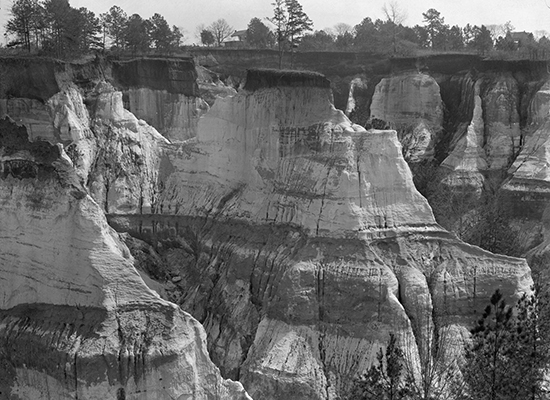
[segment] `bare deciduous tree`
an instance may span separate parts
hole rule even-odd
[[[336,23],[338,24],[334,25],[334,30],[336,34],[336,36],[343,35],[347,33],[353,33],[354,28],[350,25],[345,23]]]
[[[388,21],[392,22],[396,25],[402,24],[407,18],[407,12],[399,5],[397,1],[393,0],[388,3],[384,5],[382,9]]]
[[[429,305],[418,302],[410,309],[411,326],[414,336],[403,335],[402,340],[404,351],[404,363],[407,376],[415,399],[424,400],[453,400],[461,398],[465,388],[459,372],[459,364],[460,354],[463,344],[462,339],[448,322],[449,317],[444,310],[434,304],[434,309]]]
[[[207,29],[212,32],[216,40],[217,46],[221,46],[222,43],[234,33],[234,28],[229,25],[225,19],[218,19],[210,25]]]
[[[491,39],[496,40],[500,37],[506,37],[506,35],[510,32],[512,32],[515,28],[511,23],[511,21],[507,21],[506,23],[502,24],[496,24],[486,25],[487,30],[488,29],[491,34]]]
[[[407,13],[395,0],[391,0],[388,4],[385,3],[382,9],[388,21],[392,23],[392,45],[394,54],[397,53],[397,37],[400,26],[407,18]]]

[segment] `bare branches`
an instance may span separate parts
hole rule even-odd
[[[387,19],[391,24],[392,28],[392,42],[393,54],[397,53],[397,40],[398,30],[400,26],[406,19],[407,15],[406,11],[402,9],[399,5],[396,0],[391,0],[388,4],[384,4],[382,9]]]
[[[393,22],[396,26],[402,24],[407,18],[407,12],[400,6],[396,0],[391,0],[388,4],[384,4],[382,10],[388,21]]]
[[[461,338],[449,322],[449,318],[445,311],[439,311],[437,306],[419,302],[412,306],[410,312],[411,327],[414,335],[406,333],[401,337],[405,351],[404,355],[406,374],[417,399],[443,400],[459,399],[464,391],[464,384],[460,376],[458,361],[460,357],[459,352],[463,346]]]
[[[225,19],[219,19],[214,22],[207,28],[215,37],[217,46],[221,46],[222,43],[234,33],[234,28],[229,25]]]
[[[338,37],[339,36],[344,35],[348,33],[352,34],[354,33],[354,29],[351,25],[344,23],[338,23],[334,25],[334,31]]]

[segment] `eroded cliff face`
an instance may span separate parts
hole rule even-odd
[[[426,325],[413,327],[412,320],[428,321],[428,332],[434,324],[454,332],[456,349],[496,287],[512,297],[530,289],[530,272],[524,260],[494,255],[461,242],[436,224],[427,201],[417,192],[395,131],[366,130],[350,121],[332,106],[328,83],[321,76],[295,73],[286,75],[268,71],[253,71],[240,94],[218,101],[200,122],[197,138],[166,149],[161,162],[159,200],[151,215],[108,215],[113,227],[153,244],[154,252],[134,246],[143,266],[163,281],[166,294],[202,322],[207,331],[210,355],[226,377],[239,378],[253,398],[336,399],[345,394],[354,376],[369,366],[391,332],[397,332],[410,349],[414,363],[419,354],[415,343],[423,343]],[[445,314],[444,326],[432,316]]]
[[[509,190],[539,193],[546,192],[545,187],[548,183],[549,176],[547,152],[548,144],[550,137],[549,125],[550,119],[550,82],[547,81],[536,93],[530,103],[528,118],[527,133],[524,146],[516,159],[510,169],[512,176],[511,180],[506,187]]]
[[[30,142],[4,142],[2,149],[3,219],[20,228],[1,233],[4,262],[2,321],[9,343],[0,350],[5,379],[0,382],[1,392],[30,398],[85,398],[125,396],[132,398],[247,398],[239,384],[222,380],[206,353],[203,328],[182,309],[188,312],[205,327],[208,353],[225,378],[239,379],[253,398],[335,399],[344,397],[352,379],[374,362],[377,350],[386,344],[390,332],[396,332],[416,364],[428,333],[435,329],[453,332],[449,348],[459,349],[471,325],[497,287],[512,299],[529,290],[532,280],[525,260],[495,255],[459,241],[436,223],[429,205],[416,189],[395,130],[364,130],[332,106],[328,80],[319,74],[250,70],[244,89],[234,96],[218,100],[199,123],[195,138],[173,144],[127,109],[126,94],[142,84],[118,78],[110,82],[87,71],[54,72],[58,91],[34,102],[22,92],[0,104],[13,121],[31,131]],[[436,93],[436,80],[421,78],[418,90]],[[40,137],[54,144],[47,153],[32,148]],[[171,92],[170,86],[153,86],[158,76],[152,74],[145,89]],[[33,350],[60,360],[53,368]],[[91,76],[75,85],[67,76]],[[27,137],[21,127],[15,137]],[[469,114],[470,106],[457,104]]]
[[[368,111],[354,110],[349,114],[353,117],[367,113],[370,124],[395,126],[404,149],[404,156],[415,172],[415,181],[420,189],[428,198],[439,221],[466,240],[500,252],[523,256],[542,240],[544,228],[546,167],[545,144],[547,139],[548,89],[548,72],[542,63],[522,61],[515,62],[470,60],[463,63],[444,63],[444,56],[419,60],[395,60],[392,77],[384,78],[377,85],[372,96],[368,90],[359,90],[353,102]],[[415,142],[410,141],[415,137],[414,118],[423,118],[427,121],[437,120],[440,128],[437,135],[419,136]],[[410,150],[423,143],[421,153]],[[421,137],[431,137],[431,141],[422,142]],[[434,113],[442,119],[433,118]]]
[[[433,219],[428,204],[411,186],[396,181],[406,169],[406,164],[399,156],[400,148],[388,131],[367,136],[364,129],[349,122],[341,112],[333,108],[329,100],[330,93],[326,89],[313,87],[299,90],[281,87],[270,91],[264,90],[253,96],[240,95],[220,100],[200,123],[200,132],[197,141],[208,156],[193,155],[189,158],[175,159],[172,166],[176,171],[167,178],[160,206],[165,210],[178,208],[178,214],[202,215],[204,208],[219,213],[224,207],[226,217],[237,218],[245,216],[251,222],[297,224],[318,235],[328,232],[332,235],[344,236],[350,231],[359,231],[370,227],[391,228],[416,225]],[[178,173],[198,176],[197,184],[183,189]],[[388,159],[373,161],[375,154],[388,153]],[[215,185],[207,184],[211,176],[221,177]],[[221,196],[226,198],[223,204],[217,204]],[[370,184],[361,185],[362,179]]]
[[[149,124],[153,126],[166,137],[172,141],[181,141],[195,136],[198,122],[201,115],[208,110],[208,106],[202,98],[193,96],[189,97],[182,94],[172,94],[165,91],[155,90],[147,88],[132,88],[127,91],[128,99],[128,109],[139,118],[146,120]]]
[[[514,78],[510,72],[503,73],[482,75],[475,78],[470,74],[454,83],[464,87],[461,92],[466,98],[461,100],[470,107],[468,114],[472,117],[468,120],[454,125],[455,130],[451,137],[448,156],[444,159],[441,165],[452,171],[455,177],[460,176],[470,180],[469,185],[480,189],[483,185],[482,174],[491,171],[504,171],[509,168],[511,164],[517,156],[524,139],[525,132],[521,131],[519,110],[521,99],[518,81]]]
[[[139,59],[126,62],[113,62],[113,77],[124,88],[126,108],[138,118],[145,120],[148,124],[154,127],[163,135],[172,141],[181,141],[195,136],[197,124],[201,115],[208,110],[208,105],[200,96],[197,84],[197,74],[194,63],[189,60],[171,60]]]
[[[60,85],[60,91],[45,100],[22,98],[4,99],[2,111],[9,118],[0,120],[0,184],[1,188],[0,265],[0,335],[4,338],[0,351],[0,398],[11,399],[116,399],[221,398],[245,399],[250,398],[239,383],[224,380],[208,355],[204,329],[196,320],[176,305],[162,299],[146,285],[136,269],[130,251],[106,221],[105,211],[140,213],[149,208],[156,189],[157,151],[159,143],[168,143],[156,130],[123,108],[122,93],[100,80],[92,90],[84,90],[66,82]]]
[[[199,117],[208,110],[208,105],[202,97],[197,82],[197,73],[192,59],[156,59],[152,58],[117,61],[96,58],[81,64],[58,63],[45,58],[40,65],[33,59],[16,59],[3,61],[4,70],[0,79],[2,86],[0,90],[0,116],[9,115],[12,119],[24,121],[31,137],[51,136],[56,128],[51,126],[56,110],[52,109],[51,98],[72,82],[89,92],[100,81],[106,81],[123,94],[122,99],[125,108],[136,117],[145,121],[171,141],[181,141],[195,136]]]
[[[511,176],[505,182],[502,188],[503,195],[515,204],[516,216],[515,221],[519,229],[525,233],[526,242],[538,245],[534,248],[529,246],[529,259],[535,259],[538,269],[546,271],[548,267],[549,247],[549,229],[548,212],[550,204],[548,195],[549,191],[548,149],[550,137],[550,102],[548,97],[550,85],[547,80],[536,92],[529,104],[527,120],[527,124],[524,130],[525,135],[520,152],[508,171]]]
[[[443,120],[443,104],[441,98],[439,86],[433,77],[423,73],[411,72],[383,79],[375,88],[370,107],[370,117],[387,122],[393,128],[400,132],[400,140],[405,149],[405,157],[412,162],[416,162],[433,157],[435,143],[438,139],[437,135],[441,132]]]
[[[541,103],[533,96],[544,82],[544,74],[536,63],[498,64],[478,60],[451,68],[439,65],[435,56],[433,60],[396,60],[392,76],[383,78],[376,86],[372,95],[367,90],[359,91],[357,96],[351,93],[351,101],[346,113],[360,112],[354,104],[367,105],[369,118],[382,120],[398,130],[400,140],[404,146],[406,159],[413,163],[434,157],[446,167],[457,172],[475,169],[479,172],[508,169],[517,157],[525,139],[530,133],[527,127],[533,111],[530,102]],[[424,124],[432,135],[414,136],[415,129],[418,124]],[[372,96],[370,100],[361,97]]]

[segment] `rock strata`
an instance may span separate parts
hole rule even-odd
[[[113,63],[113,78],[124,92],[126,99],[125,107],[138,118],[144,120],[167,138],[173,141],[184,140],[195,136],[198,119],[208,109],[208,105],[200,96],[195,66],[191,59],[155,59],[148,58]]]
[[[510,191],[540,194],[549,194],[550,172],[548,168],[548,149],[550,145],[550,82],[546,82],[535,95],[530,104],[528,122],[528,133],[525,138],[525,143],[517,158],[509,170],[512,175],[512,179],[506,184],[505,189]]]
[[[421,329],[413,328],[412,320],[433,320],[433,315],[445,315],[446,327],[464,338],[477,313],[481,312],[496,286],[512,297],[530,289],[530,271],[524,260],[494,255],[461,242],[436,224],[427,201],[416,191],[395,131],[366,130],[352,123],[331,104],[331,93],[320,76],[297,73],[286,75],[263,70],[250,72],[251,80],[238,95],[219,100],[201,120],[197,137],[165,150],[159,174],[162,189],[152,215],[109,214],[108,219],[115,228],[155,244],[156,255],[149,261],[166,275],[165,292],[203,323],[206,328],[210,355],[226,377],[239,378],[254,398],[335,399],[342,395],[353,377],[373,363],[377,349],[386,342],[389,332],[396,332],[408,345],[425,340]],[[412,362],[419,355],[417,346],[411,346]]]
[[[428,202],[417,192],[399,140],[404,136],[394,130],[365,130],[333,107],[329,81],[320,74],[291,71],[252,70],[239,93],[218,100],[198,122],[196,137],[171,143],[141,117],[129,111],[132,93],[150,117],[159,117],[157,100],[196,96],[190,65],[172,65],[161,60],[141,62],[133,60],[95,75],[86,69],[52,73],[58,86],[43,88],[43,98],[29,98],[23,92],[0,103],[0,111],[13,118],[0,123],[1,196],[0,257],[0,329],[6,341],[0,348],[0,396],[28,398],[249,398],[240,384],[221,378],[240,380],[253,399],[342,399],[353,378],[370,366],[391,332],[397,334],[412,364],[418,363],[427,334],[434,329],[449,329],[455,339],[448,347],[459,349],[471,326],[497,286],[511,299],[530,289],[532,280],[525,260],[499,256],[465,244],[437,225]],[[442,116],[440,86],[429,75],[407,73],[406,78],[391,77],[381,85],[372,109],[384,112],[388,121],[406,122],[409,111],[416,116],[408,153],[412,157],[430,157]],[[424,100],[416,106],[387,100],[384,95],[400,93],[409,103],[415,95]],[[508,99],[495,93],[495,115],[510,109]],[[471,154],[479,140],[475,121],[464,153]],[[484,108],[484,87],[478,86],[478,103]],[[160,75],[173,72],[175,78],[163,83]],[[66,77],[82,77],[80,87]]]
[[[379,119],[387,122],[400,132],[400,138],[405,150],[405,157],[410,161],[415,162],[433,157],[434,145],[442,128],[443,116],[443,104],[441,98],[439,86],[433,77],[424,73],[410,72],[382,79],[375,89],[370,108],[370,119]]]
[[[158,399],[176,398],[205,399],[211,398],[250,399],[240,384],[222,379],[208,355],[204,330],[198,322],[174,304],[163,300],[147,287],[133,266],[133,259],[129,251],[106,221],[104,211],[90,196],[71,160],[65,152],[62,144],[53,145],[45,141],[29,141],[25,129],[4,118],[0,123],[0,220],[0,334],[4,339],[0,348],[0,399],[103,399],[107,398]],[[120,111],[114,106],[107,114],[112,115]],[[87,120],[83,117],[77,121],[83,125]]]
[[[452,171],[451,176],[446,180],[452,185],[459,180],[461,186],[469,186],[479,191],[483,187],[484,177],[481,172],[488,170],[487,161],[485,152],[483,150],[485,123],[483,116],[482,100],[480,93],[481,80],[474,83],[473,106],[473,111],[470,123],[459,125],[457,133],[454,137],[456,142],[452,144],[453,150],[446,159],[442,162],[441,166]]]

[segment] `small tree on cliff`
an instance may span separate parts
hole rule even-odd
[[[30,52],[33,38],[37,44],[40,37],[40,31],[43,26],[42,21],[44,13],[43,7],[38,0],[15,0],[10,9],[11,16],[6,25],[6,33],[15,35],[15,42],[24,45],[22,46]]]
[[[125,34],[127,27],[128,21],[128,17],[125,11],[118,6],[115,5],[110,8],[108,12],[100,15],[100,18],[102,22],[105,34],[112,40],[112,44],[118,48],[124,48],[125,44]]]
[[[443,17],[441,17],[441,13],[435,9],[431,8],[422,14],[424,19],[425,24],[425,28],[428,34],[429,42],[432,49],[438,48],[438,41],[444,32],[446,28]]]
[[[82,26],[79,16],[86,17],[85,15],[79,15],[77,10],[73,9],[70,5],[68,0],[47,0],[44,4],[45,13],[44,14],[44,20],[47,26],[44,44],[45,49],[58,57],[68,56],[79,51],[79,43],[78,41]]]
[[[276,0],[272,4],[274,8],[274,14],[272,18],[266,18],[275,25],[275,29],[276,39],[278,47],[279,57],[279,68],[282,68],[282,60],[284,52],[284,47],[287,34],[287,27],[288,17],[285,5],[284,0]]]
[[[272,4],[274,8],[274,13],[273,17],[267,19],[275,25],[275,30],[279,53],[279,68],[282,68],[282,60],[286,45],[291,48],[297,45],[305,33],[312,30],[313,23],[304,11],[300,3],[296,0],[276,0]]]
[[[493,47],[493,40],[491,36],[491,32],[483,25],[480,27],[474,26],[474,39],[469,43],[470,47],[476,50],[482,54],[485,54],[490,51]]]
[[[351,393],[350,400],[398,400],[408,398],[412,393],[412,388],[409,381],[406,376],[405,366],[404,353],[397,343],[397,338],[392,332],[385,350],[385,353],[382,347],[377,354],[377,365],[372,365],[369,370],[358,378],[354,383]]]
[[[252,18],[249,23],[247,29],[246,40],[248,44],[252,47],[257,48],[270,48],[274,45],[275,41],[275,36],[271,30],[258,18]]]
[[[84,7],[72,11],[72,19],[78,28],[75,33],[79,36],[75,37],[75,38],[79,44],[81,52],[85,53],[92,49],[102,48],[103,44],[100,38],[100,34],[102,29],[100,19],[96,17],[94,13]]]
[[[507,305],[498,289],[493,295],[482,317],[472,331],[472,340],[465,348],[465,361],[461,371],[469,390],[469,398],[478,400],[527,399],[541,399],[545,368],[548,362],[548,344],[546,338],[548,334],[548,325],[541,316],[541,302],[537,297],[524,295],[519,301],[515,310]]]
[[[213,45],[216,41],[216,40],[212,32],[206,29],[203,29],[200,33],[200,38],[203,45],[209,46]]]
[[[392,36],[392,43],[393,53],[396,54],[397,52],[397,37],[402,24],[407,17],[406,13],[399,5],[395,0],[391,0],[388,5],[384,4],[382,11],[383,11],[391,28]]]
[[[175,41],[174,32],[171,30],[169,25],[163,16],[157,13],[155,13],[149,20],[150,31],[151,41],[155,48],[161,51],[166,52],[172,49],[175,45]]]
[[[288,26],[287,33],[288,37],[287,39],[291,47],[292,48],[296,47],[305,33],[312,30],[313,24],[311,20],[303,10],[302,5],[296,0],[286,0],[286,4],[288,15]]]
[[[209,26],[208,29],[213,35],[216,41],[216,45],[219,46],[228,38],[233,34],[234,30],[227,22],[225,19],[218,19]]]
[[[135,53],[138,52],[144,52],[150,49],[151,42],[151,37],[149,33],[151,30],[151,24],[149,20],[145,20],[138,14],[134,14],[129,17],[125,33],[125,40],[127,48],[131,50]]]

